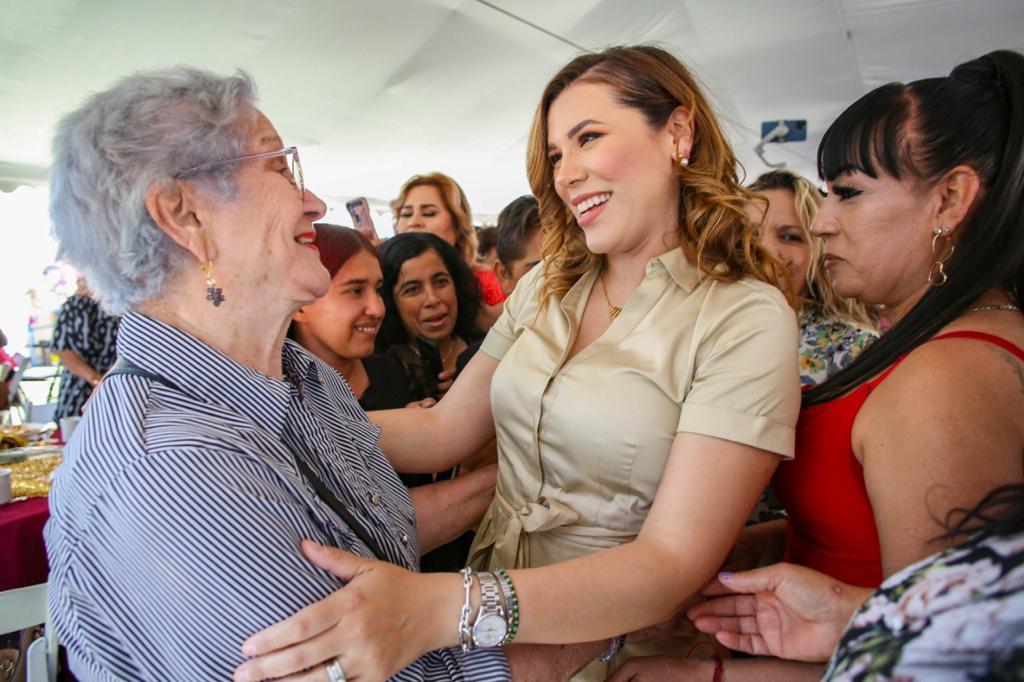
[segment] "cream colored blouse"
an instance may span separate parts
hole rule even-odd
[[[492,380],[491,396],[499,453],[499,474],[495,499],[482,521],[470,555],[470,565],[478,569],[537,567],[569,559],[635,539],[649,512],[676,432],[690,432],[730,440],[792,457],[800,401],[796,317],[777,288],[751,279],[729,284],[703,277],[677,248],[647,263],[644,280],[603,335],[566,361],[600,269],[588,272],[559,300],[552,299],[538,312],[538,293],[543,267],[534,268],[518,285],[482,346],[482,351],[500,361]]]

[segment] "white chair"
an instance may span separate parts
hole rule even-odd
[[[48,583],[42,584],[0,592],[0,633],[19,631],[40,624],[45,624],[45,635],[31,644],[25,654],[27,658],[26,675],[27,682],[55,682],[58,665],[56,634],[49,617],[47,603]]]

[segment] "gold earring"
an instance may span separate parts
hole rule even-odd
[[[222,289],[217,286],[213,273],[212,261],[208,261],[203,265],[203,270],[206,276],[207,293],[206,300],[210,301],[215,307],[219,307],[225,300]]]
[[[689,158],[682,153],[678,154],[678,162],[681,167],[687,167],[689,164]]]
[[[948,228],[936,227],[933,231],[932,249],[935,260],[929,274],[928,281],[931,286],[942,286],[949,280],[944,268],[945,264],[950,260],[955,250],[955,246],[950,236]]]

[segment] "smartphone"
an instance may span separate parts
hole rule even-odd
[[[416,341],[417,347],[423,366],[424,372],[424,376],[427,386],[428,397],[438,398],[438,376],[444,369],[442,359],[439,351],[435,343],[431,340],[421,335],[416,335]]]
[[[354,228],[361,233],[376,246],[380,241],[375,228],[369,209],[367,200],[363,197],[357,197],[357,198],[347,201],[345,205],[347,210],[352,218]]]

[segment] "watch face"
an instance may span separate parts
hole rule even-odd
[[[505,637],[507,630],[507,624],[505,620],[501,615],[495,614],[486,614],[474,624],[473,631],[473,639],[475,644],[480,647],[490,647],[497,646]]]

